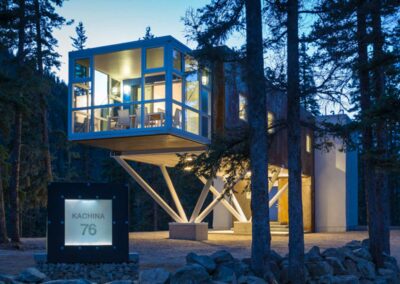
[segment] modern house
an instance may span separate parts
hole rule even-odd
[[[235,195],[221,198],[224,181],[223,175],[211,180],[199,177],[204,184],[193,212],[186,212],[179,201],[179,191],[185,189],[175,189],[166,168],[175,166],[179,160],[177,153],[200,153],[208,147],[214,132],[222,133],[227,127],[246,122],[246,101],[247,93],[240,66],[224,60],[218,56],[218,52],[226,52],[226,48],[222,48],[205,64],[198,61],[190,49],[172,37],[167,36],[157,38],[69,52],[69,121],[68,134],[69,140],[92,146],[109,149],[113,157],[171,217],[174,222],[170,224],[170,237],[179,238],[206,239],[208,224],[201,222],[213,211],[213,227],[217,229],[233,229],[237,233],[249,233],[251,218],[250,206],[251,194],[244,191],[245,181],[238,178]],[[346,175],[347,165],[356,166],[356,156],[343,153],[349,161],[333,181],[326,177],[330,174],[319,170],[331,167],[332,160],[313,148],[314,139],[312,129],[304,128],[302,134],[304,231],[312,232],[317,229],[330,230],[333,217],[325,206],[319,206],[318,202],[336,204],[336,187],[341,195],[351,191],[352,198],[345,199],[341,214],[345,217],[341,225],[334,225],[336,231],[339,227],[345,230],[356,225],[357,216],[353,209],[357,207],[357,177]],[[288,224],[287,169],[286,131],[271,128],[272,143],[270,147],[269,184],[271,221],[279,230]],[[158,194],[130,165],[127,161],[135,161],[154,165],[159,167],[169,188],[174,204],[167,204]],[[268,95],[268,123],[272,125],[285,118],[286,96],[281,92],[269,90]],[[326,182],[330,182],[329,201],[318,195],[326,189]],[[301,119],[313,124],[315,119],[304,111]],[[212,203],[205,205],[205,199],[210,192],[215,197]],[[324,225],[319,226],[319,216],[324,216]],[[337,201],[344,202],[341,196]],[[340,141],[335,141],[339,147]],[[353,178],[355,182],[347,181]]]

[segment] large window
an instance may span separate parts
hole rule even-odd
[[[160,68],[164,66],[164,48],[162,47],[158,47],[156,48],[150,48],[146,50],[146,67],[147,69]]]
[[[141,49],[134,49],[117,52],[97,55],[94,56],[94,67],[95,71],[94,86],[94,105],[97,106],[121,103],[127,103],[136,102],[141,100],[141,93],[140,82],[142,74],[141,69]]]
[[[166,49],[166,45],[147,48],[139,48],[103,53],[95,53],[79,59],[72,58],[71,64],[73,64],[72,73],[70,77],[72,133],[93,133],[121,131],[140,129],[141,134],[147,131],[157,131],[161,127],[171,127],[189,135],[197,135],[210,138],[211,128],[211,78],[209,70],[204,66],[200,65],[197,60],[173,44]]]
[[[79,59],[75,60],[74,65],[74,78],[77,79],[87,78],[90,77],[90,62],[89,58],[85,58],[83,59]]]
[[[90,107],[91,105],[91,86],[90,82],[87,82],[83,83],[77,83],[72,85],[72,97],[73,95],[72,104],[73,108],[81,108]]]

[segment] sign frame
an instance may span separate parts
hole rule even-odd
[[[47,236],[47,262],[54,263],[120,263],[129,261],[129,216],[128,212],[129,192],[127,185],[103,183],[51,183],[48,187],[48,199]],[[65,199],[86,200],[112,200],[112,245],[97,245],[65,246]]]

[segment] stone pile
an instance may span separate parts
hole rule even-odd
[[[44,262],[38,263],[37,268],[28,268],[16,276],[0,274],[0,284],[81,284],[102,283],[125,284],[215,284],[221,283],[244,284],[263,284],[268,283],[263,279],[255,276],[251,269],[251,259],[236,259],[228,251],[222,250],[209,255],[199,255],[193,252],[186,255],[186,265],[172,273],[161,268],[145,270],[141,271],[138,278],[138,259],[133,258],[130,263],[118,264],[49,264]],[[305,267],[307,283],[312,284],[320,283],[327,284],[368,284],[372,283],[385,284],[395,284],[400,283],[400,271],[395,258],[384,254],[384,267],[377,269],[372,262],[372,258],[368,250],[368,241],[353,241],[340,248],[330,248],[321,252],[317,246],[312,248],[305,254]],[[272,251],[270,265],[272,274],[269,279],[274,278],[276,283],[288,284],[288,258]]]
[[[318,247],[313,247],[305,256],[305,267],[307,282],[311,284],[317,283],[336,284],[354,284],[358,283],[367,284],[371,283],[388,284],[395,284],[400,283],[400,272],[395,258],[387,255],[384,256],[385,263],[383,268],[377,269],[373,263],[372,258],[367,248],[368,242],[352,241],[343,247],[337,248],[329,248],[322,252]],[[266,281],[255,276],[250,267],[251,259],[235,259],[228,251],[219,251],[211,255],[198,255],[194,253],[189,253],[186,257],[186,265],[172,274],[162,269],[143,270],[140,274],[139,279],[139,283],[144,284],[162,284],[166,283],[175,284],[217,283],[260,284],[267,283]],[[288,257],[283,257],[273,251],[271,257],[271,261],[270,266],[274,277],[277,283],[288,284]]]

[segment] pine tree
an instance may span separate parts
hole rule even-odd
[[[145,34],[143,38],[141,39],[146,40],[151,39],[155,37],[155,35],[151,32],[151,28],[149,25],[147,28],[146,26]]]
[[[86,32],[86,31],[82,22],[79,22],[75,29],[76,35],[76,37],[70,37],[72,41],[72,46],[77,50],[81,50],[85,48],[87,39]]]

